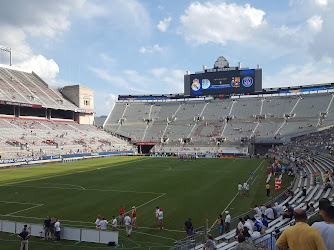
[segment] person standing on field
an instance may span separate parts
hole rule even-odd
[[[136,217],[136,209],[134,205],[132,208],[132,226],[135,228],[137,228]]]
[[[56,223],[54,225],[55,233],[56,237],[56,241],[59,242],[60,240],[60,233],[61,229],[59,220],[56,218],[55,221],[56,219]]]
[[[267,197],[271,196],[270,195],[270,185],[268,181],[266,185],[266,189]]]
[[[159,218],[158,220],[159,214],[159,208],[157,205],[155,212],[156,219],[157,223],[157,227],[159,230]]]
[[[21,243],[20,250],[28,250],[28,239],[30,235],[30,231],[29,233],[30,228],[27,228],[27,225],[24,225],[24,227],[22,231],[18,236],[21,240]]]
[[[238,187],[239,196],[243,195],[242,194],[243,187],[241,183],[240,184],[239,182]]]
[[[121,228],[124,224],[124,218],[125,210],[123,206],[122,204],[119,210],[119,222]]]
[[[158,228],[162,230],[163,230],[163,212],[161,207],[159,210],[158,221],[159,219],[159,227]]]
[[[230,216],[229,211],[225,211],[226,215],[227,214],[225,218],[226,231],[224,232],[228,233],[230,230],[231,218],[231,214]]]
[[[127,213],[124,219],[125,224],[126,228],[126,231],[127,237],[130,237],[132,230],[131,219],[129,215],[129,213]]]

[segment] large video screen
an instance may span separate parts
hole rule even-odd
[[[221,95],[242,94],[254,93],[256,91],[262,91],[262,69],[251,69],[249,70],[233,70],[227,71],[209,72],[201,73],[197,74],[185,75],[185,94],[192,96]]]

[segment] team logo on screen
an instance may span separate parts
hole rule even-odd
[[[211,85],[211,82],[207,79],[203,79],[202,82],[202,89],[209,89]]]
[[[251,77],[247,76],[248,77],[244,77],[242,81],[242,85],[245,87],[251,87],[253,84],[253,79]]]
[[[200,84],[198,79],[194,79],[192,85],[191,84],[191,88],[193,91],[197,91],[200,90],[201,85]]]
[[[241,87],[240,86],[240,77],[232,77],[231,86],[235,88]]]

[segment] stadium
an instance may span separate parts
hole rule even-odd
[[[238,246],[239,224],[241,218],[252,224],[251,218],[262,223],[261,214],[256,213],[256,206],[267,217],[267,210],[277,210],[275,218],[270,218],[269,224],[257,231],[252,229],[246,240],[256,249],[276,249],[275,242],[285,230],[295,224],[295,219],[286,215],[289,211],[289,207],[307,209],[307,216],[311,217],[321,209],[321,199],[326,199],[333,204],[332,182],[334,165],[332,157],[334,117],[334,83],[262,89],[262,70],[259,65],[254,69],[238,66],[232,68],[224,57],[219,57],[212,68],[191,74],[187,71],[184,77],[184,92],[176,94],[148,95],[120,95],[103,123],[103,128],[96,126],[94,119],[94,91],[82,85],[69,85],[56,90],[35,73],[4,65],[0,66],[0,117],[1,131],[0,148],[1,158],[0,245],[2,249],[17,249],[17,240],[12,238],[21,232],[24,224],[29,225],[31,237],[28,244],[34,249],[108,249],[112,246],[122,249],[202,249],[206,241],[207,233],[212,235],[216,249],[233,249]],[[125,207],[125,213],[131,213],[135,207],[138,217],[138,226],[133,227],[131,235],[119,224],[114,228],[100,229],[93,223],[98,215],[105,216],[109,221],[113,215],[118,219],[120,205]],[[46,216],[57,217],[61,223],[60,242],[40,241],[47,237],[43,225]],[[156,206],[163,210],[163,224],[155,214]],[[193,227],[185,229],[183,224],[191,217]],[[270,193],[266,195],[266,184],[269,184]],[[226,223],[217,220],[220,214]],[[243,187],[238,192],[239,182]],[[233,219],[225,218],[229,214]]]

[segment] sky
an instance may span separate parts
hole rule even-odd
[[[158,94],[183,93],[183,77],[187,69],[191,72],[201,71],[204,64],[211,69],[218,56],[224,56],[233,67],[241,62],[243,67],[255,68],[259,64],[263,69],[263,87],[293,86],[319,83],[334,82],[334,42],[334,0],[247,0],[221,1],[137,0],[12,0],[2,2],[0,10],[0,45],[11,47],[13,51],[13,66],[38,73],[50,86],[57,87],[79,83],[94,90],[96,115],[108,115],[119,94]],[[8,53],[0,51],[0,64],[8,64]]]

